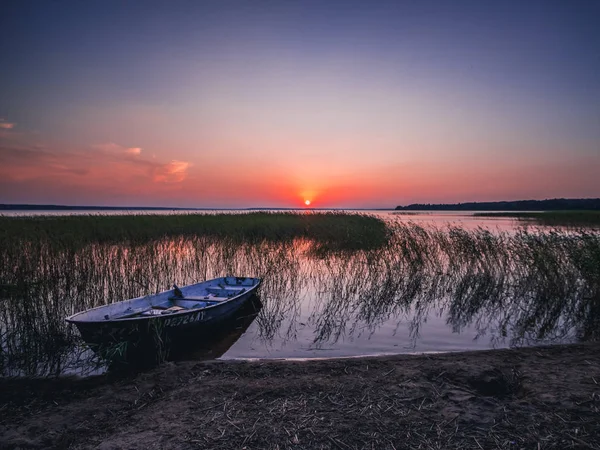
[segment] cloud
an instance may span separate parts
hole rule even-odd
[[[140,155],[142,151],[142,148],[136,147],[127,147],[117,144],[113,142],[109,142],[107,143],[97,144],[92,147],[105,153],[112,154],[117,154],[136,156]]]
[[[7,122],[6,123],[5,119],[0,118],[0,129],[9,130],[13,129],[14,128],[16,124],[15,123]]]
[[[175,183],[182,182],[187,176],[187,171],[191,164],[184,161],[172,160],[171,162],[166,164],[155,167],[153,171],[153,180],[158,183]]]
[[[180,191],[181,183],[188,178],[188,171],[192,164],[181,160],[161,161],[150,152],[144,153],[140,147],[127,147],[111,142],[93,145],[82,148],[53,148],[39,142],[37,137],[0,128],[0,179],[4,187],[11,186],[11,193],[5,201],[25,200],[29,198],[43,199],[53,195],[67,199],[86,195],[118,202],[125,198],[146,197],[156,199],[171,195],[173,191]]]
[[[93,148],[101,151],[107,153],[116,153],[124,151],[125,147],[124,147],[112,142],[110,142],[106,143],[96,144],[92,146]]]
[[[4,145],[0,144],[0,162],[5,164],[10,163],[23,163],[40,161],[44,163],[48,162],[49,160],[53,158],[53,154],[37,146],[17,145]]]
[[[42,147],[34,145],[8,145],[0,143],[0,177],[9,180],[22,181],[26,180],[60,178],[71,175],[77,176],[86,175],[90,170],[85,166],[89,162],[79,155],[74,153],[59,153],[47,150]]]
[[[76,168],[67,166],[63,164],[51,164],[50,163],[49,168],[51,168],[58,173],[65,173],[77,175],[86,175],[90,173],[90,169],[82,167],[83,168]]]

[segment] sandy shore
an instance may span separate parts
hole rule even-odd
[[[600,448],[600,344],[579,345],[416,356],[405,356],[296,362],[275,361],[237,362],[171,363],[149,372],[125,379],[102,378],[91,380],[0,381],[0,448],[48,448],[151,449],[174,448],[248,449],[267,448],[391,449],[410,448],[420,449],[471,448],[541,449]]]

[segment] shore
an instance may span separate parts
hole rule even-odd
[[[262,448],[401,449],[481,448],[534,449],[600,448],[600,344],[578,345],[427,355],[308,361],[200,362],[169,363],[154,370],[124,379],[98,378],[93,379],[5,380],[0,382],[0,448],[78,448],[119,449],[206,448],[221,449]]]
[[[600,226],[600,211],[596,210],[574,210],[570,211],[555,211],[521,212],[478,212],[473,214],[474,217],[487,218],[512,218],[518,220],[524,221],[524,223],[530,222],[537,225],[555,227],[568,226],[573,227],[594,228]]]

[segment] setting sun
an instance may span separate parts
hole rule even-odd
[[[309,206],[311,204],[310,200],[305,200],[305,202],[304,202],[306,206]]]

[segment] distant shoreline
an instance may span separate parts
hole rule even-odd
[[[600,210],[600,198],[590,198],[586,199],[558,199],[536,200],[503,201],[493,202],[473,202],[449,204],[413,204],[406,206],[396,206],[395,211],[512,211],[562,211],[585,210]]]

